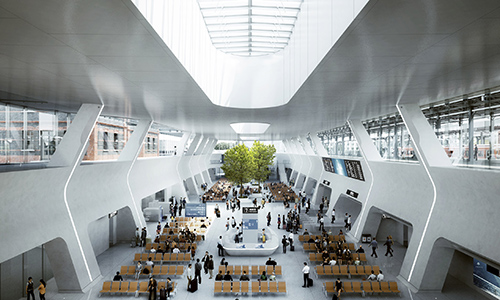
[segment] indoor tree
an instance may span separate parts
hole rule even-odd
[[[254,163],[254,167],[255,167],[252,178],[259,183],[259,191],[261,188],[260,184],[266,181],[271,172],[269,169],[269,166],[272,165],[275,157],[276,150],[274,145],[265,145],[258,141],[254,141],[254,142],[250,151],[252,155]]]
[[[241,195],[243,192],[243,184],[248,182],[252,180],[255,167],[253,157],[249,149],[243,144],[240,144],[226,151],[224,155],[224,162],[221,168],[225,173],[225,177],[230,181],[236,184],[241,186],[240,193]]]

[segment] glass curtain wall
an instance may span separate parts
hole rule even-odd
[[[33,162],[49,161],[63,137],[73,117],[71,114],[60,112],[45,112],[9,105],[4,105],[0,104],[0,164],[21,164]]]
[[[453,165],[458,166],[462,166],[492,168],[500,168],[500,145],[499,141],[500,129],[500,92],[496,93],[487,93],[466,99],[457,99],[440,102],[422,107],[422,111],[427,118],[443,148]]]
[[[346,125],[318,133],[319,138],[330,156],[361,157],[361,153],[357,142],[348,125]]]
[[[406,161],[410,162],[418,160],[416,154],[411,137],[404,124],[400,115],[398,113],[393,115],[387,116],[363,122],[364,126],[378,150],[381,157],[386,160]]]

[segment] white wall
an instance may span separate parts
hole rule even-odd
[[[109,248],[109,233],[110,235],[109,226],[109,219],[107,215],[92,222],[88,225],[88,230],[89,238],[91,242],[95,255],[98,256]]]

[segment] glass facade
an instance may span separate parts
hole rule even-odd
[[[365,121],[364,126],[378,150],[381,157],[386,160],[411,161],[418,161],[411,137],[399,114],[392,115],[376,119]]]
[[[48,161],[55,151],[63,137],[73,117],[71,114],[60,112],[46,112],[13,106],[0,104],[0,164],[20,164],[33,162]]]
[[[360,157],[361,153],[357,142],[348,125],[344,125],[336,128],[318,133],[318,136],[322,142],[324,147],[330,156]]]
[[[466,99],[450,100],[426,106],[422,108],[423,112],[448,156],[452,164],[456,166],[462,166],[492,168],[496,168],[500,167],[500,145],[499,141],[500,129],[500,92],[495,93],[487,93]]]

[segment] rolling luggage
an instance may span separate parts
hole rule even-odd
[[[198,287],[198,281],[194,279],[190,281],[190,286],[189,291],[193,293],[197,291]]]
[[[311,287],[313,286],[313,279],[312,278],[308,278],[308,286]]]
[[[160,295],[159,299],[162,300],[167,300],[167,292],[165,288],[161,288],[163,289],[160,289]]]
[[[294,245],[291,245],[290,247],[290,251],[295,251],[295,249]]]

